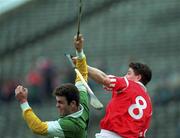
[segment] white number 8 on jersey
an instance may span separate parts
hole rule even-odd
[[[147,105],[147,103],[145,99],[141,96],[137,96],[135,100],[136,102],[136,103],[131,105],[128,110],[129,113],[132,118],[137,119],[141,119],[143,115],[143,109],[146,109]],[[133,111],[135,110],[133,109],[138,109],[139,111],[138,115],[137,113],[136,115]],[[142,103],[144,104],[140,104],[140,101],[144,102]]]

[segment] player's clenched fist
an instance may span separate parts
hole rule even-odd
[[[16,87],[18,88],[15,89],[15,96],[17,100],[21,103],[23,103],[27,101],[27,98],[28,92],[27,88],[24,88],[24,87],[20,85]]]

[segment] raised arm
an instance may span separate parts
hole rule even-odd
[[[44,122],[43,122],[36,116],[32,110],[33,109],[29,106],[27,98],[28,96],[28,89],[23,87],[24,86],[19,85],[15,90],[15,94],[16,98],[19,102],[21,106],[22,111],[24,119],[26,120],[27,124],[32,131],[37,134],[43,135],[47,134],[48,125]]]
[[[27,124],[32,131],[36,134],[40,135],[51,136],[53,137],[58,136],[60,138],[64,138],[64,133],[62,127],[59,125],[58,120],[54,121],[45,121],[47,122],[41,121],[41,120],[33,111],[31,107],[29,106],[27,98],[28,96],[28,89],[23,87],[24,86],[19,85],[15,90],[15,95],[20,104],[22,111],[23,116]]]
[[[83,39],[81,35],[80,34],[79,38],[76,38],[75,36],[75,43],[74,43],[76,51],[76,57],[77,55],[75,62],[76,60],[75,64],[76,62],[76,68],[79,70],[80,74],[75,70],[77,74],[76,81],[76,86],[78,87],[79,91],[81,91],[80,87],[77,86],[79,86],[84,87],[89,94],[90,99],[90,103],[93,107],[97,109],[101,109],[103,106],[102,104],[97,98],[94,94],[93,92],[85,81],[84,81],[85,79],[87,82],[88,78],[88,69],[86,61],[86,57],[85,57],[82,47],[84,46],[82,45]],[[82,96],[83,92],[80,93],[81,97],[80,95],[81,101],[80,99],[81,103],[82,104],[86,107],[87,107],[88,100],[87,98],[84,98],[88,96],[87,94]],[[81,73],[82,75],[81,77]],[[83,77],[82,79],[82,76],[83,76]],[[84,79],[83,81],[83,78],[84,78]],[[89,108],[87,108],[85,108],[87,109]]]
[[[88,72],[86,60],[86,57],[83,50],[83,42],[84,40],[81,34],[80,34],[78,38],[75,36],[74,39],[74,44],[76,51],[77,60],[76,61],[76,66],[79,71],[82,75],[85,81],[89,80],[88,79]],[[81,81],[78,75],[76,77],[76,82]]]
[[[81,34],[80,34],[78,38],[75,35],[74,40],[74,46],[76,50],[76,67],[86,82],[88,81],[88,72],[86,60],[86,57],[83,51],[83,42],[84,40]],[[80,102],[83,106],[87,114],[88,117],[89,109],[89,105],[88,107],[89,100],[88,96],[87,89],[83,83],[83,81],[81,80],[79,75],[77,73],[76,76],[76,81],[75,79],[76,84],[75,84],[78,89],[80,92]]]
[[[80,35],[77,39],[76,35],[74,38],[74,45],[76,49],[76,57],[77,55],[76,64],[77,68],[78,68],[86,81],[87,81],[87,77],[89,74],[89,77],[98,83],[104,85],[109,85],[110,83],[110,81],[108,77],[105,73],[98,69],[90,66],[86,67],[87,66],[82,67],[83,63],[82,65],[82,61],[80,64],[80,59],[86,58],[85,57],[83,49],[83,42],[84,40],[81,34]],[[77,77],[76,82],[81,80]]]

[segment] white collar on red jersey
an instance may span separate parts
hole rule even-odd
[[[137,82],[135,82],[141,85],[147,93],[147,89],[144,84],[139,81]]]

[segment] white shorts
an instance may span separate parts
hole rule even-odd
[[[106,129],[101,129],[101,132],[100,133],[96,133],[95,136],[97,138],[123,138],[121,137],[117,134],[111,131],[105,130]]]

